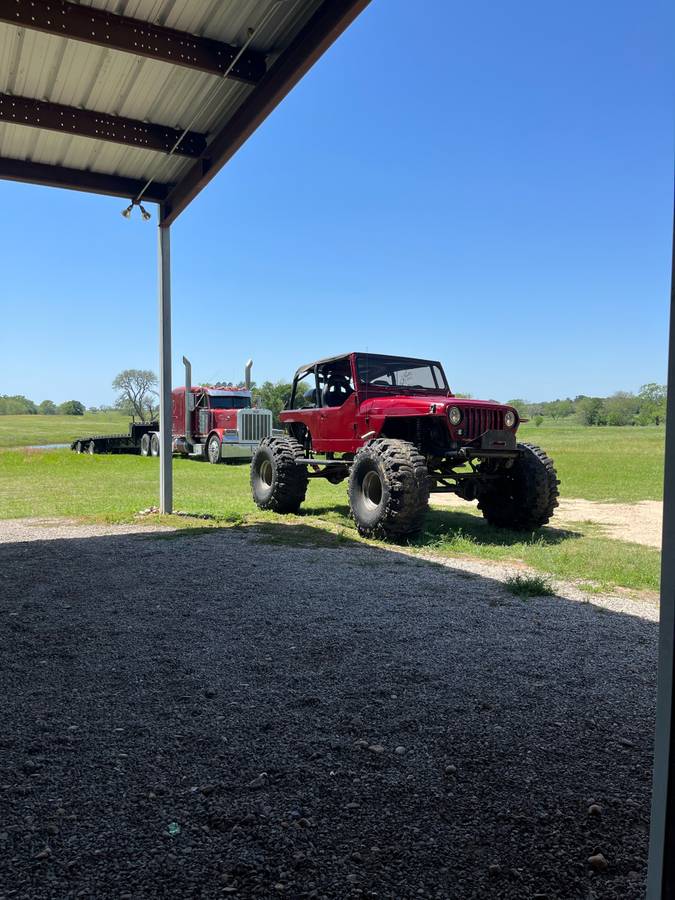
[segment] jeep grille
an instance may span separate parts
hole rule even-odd
[[[464,409],[464,418],[462,423],[463,433],[463,437],[467,439],[475,439],[479,437],[488,430],[502,430],[504,427],[504,411],[500,409],[494,409],[478,407]]]
[[[268,410],[246,409],[239,412],[238,420],[239,440],[257,442],[272,435],[272,413]]]

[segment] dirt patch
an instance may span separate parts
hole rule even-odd
[[[641,544],[660,549],[663,508],[663,501],[642,501],[634,504],[602,502],[576,499],[562,499],[551,523],[558,525],[569,525],[579,522],[591,522],[600,526],[606,536],[614,539]],[[467,510],[469,506],[476,510],[476,502],[469,504],[452,494],[431,494],[431,505]]]

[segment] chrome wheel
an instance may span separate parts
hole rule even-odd
[[[220,441],[215,435],[209,440],[208,447],[208,456],[210,464],[216,464],[220,462]]]

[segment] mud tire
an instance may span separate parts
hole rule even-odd
[[[412,443],[397,439],[379,438],[368,443],[357,452],[351,469],[348,488],[350,509],[360,534],[366,536],[379,536],[399,540],[415,536],[422,530],[428,506],[429,492],[429,482],[427,466],[423,457]]]
[[[531,531],[548,523],[558,503],[559,483],[553,462],[542,449],[535,445],[524,443],[517,445],[521,455],[499,480],[490,482],[484,491],[480,491],[478,507],[489,524],[498,527],[524,531]]]
[[[259,508],[282,513],[297,513],[302,503],[305,499],[308,482],[306,467],[296,465],[295,460],[304,457],[304,450],[297,441],[289,437],[270,437],[262,440],[251,461],[250,480],[253,499]]]

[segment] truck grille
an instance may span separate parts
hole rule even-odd
[[[239,440],[257,442],[272,435],[272,413],[268,410],[264,410],[246,409],[239,412],[238,422]]]
[[[462,425],[464,438],[469,439],[474,439],[479,437],[488,430],[502,430],[504,427],[504,411],[500,409],[495,409],[476,407],[474,408],[465,408]]]

